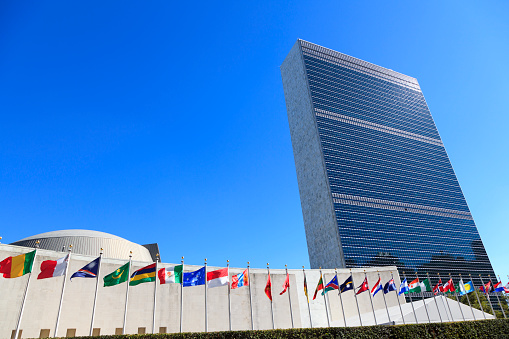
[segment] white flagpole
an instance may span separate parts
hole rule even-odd
[[[350,272],[352,280],[353,290],[356,303],[359,317],[360,322],[360,326],[364,326],[362,324],[362,319],[358,303],[356,291],[355,283],[354,283],[352,270],[350,268]]]
[[[471,305],[471,303],[469,299],[468,293],[464,293],[466,294],[465,295],[471,309],[471,310],[474,320],[476,320],[476,319],[473,309]],[[460,280],[459,285],[460,283],[459,287],[460,286],[462,285],[464,289],[464,283],[461,277],[461,273],[458,275],[460,276]],[[466,290],[464,291],[466,292]]]
[[[414,316],[416,323],[417,325],[418,323],[417,317],[415,311],[415,310],[412,299],[410,291],[409,291],[408,295],[410,299],[410,301],[412,308]],[[406,279],[406,277],[405,272],[402,272],[404,279]],[[408,286],[408,281],[407,284]]]
[[[419,282],[419,286],[421,291],[421,295],[425,309],[428,318],[428,322],[431,323],[430,317],[429,314],[426,303],[424,296],[424,292],[422,291],[422,287],[420,283],[421,283],[418,277],[418,272],[415,272],[417,278]]]
[[[95,315],[97,296],[98,292],[98,288],[100,273],[100,269],[102,262],[103,248],[101,248],[100,255],[99,264],[96,279],[96,284],[94,298],[93,308],[92,313],[91,324],[90,329],[89,336],[92,336],[93,334],[93,328]]]
[[[229,264],[229,260],[227,260],[228,279],[228,303],[229,321],[229,329],[231,332],[232,328],[231,309],[231,296],[230,291],[231,293],[230,286],[230,273]]]
[[[155,329],[156,311],[156,307],[157,293],[157,289],[158,267],[159,257],[159,253],[156,254],[155,271],[154,291],[153,314],[152,331],[152,335],[153,334],[155,333]]]
[[[496,314],[493,308],[489,295],[490,292],[485,290],[487,289],[486,288],[482,278],[481,274],[479,274],[480,280],[481,278],[481,284],[482,282],[484,292],[487,298],[493,313],[496,319]]]
[[[370,296],[370,301],[372,308],[374,318],[375,322],[375,325],[378,325],[375,312],[372,299],[371,291],[369,287],[369,283],[368,285],[368,292]],[[365,279],[367,282],[367,275],[365,270],[364,269]]]
[[[504,318],[508,319],[507,318],[507,317],[504,310],[503,309],[502,305],[498,296],[498,295],[497,293],[497,298],[503,314]],[[501,282],[500,276],[498,276],[498,281],[496,282],[500,281]],[[502,293],[500,292],[495,292],[498,293]]]
[[[129,260],[128,273],[127,282],[125,304],[124,316],[123,325],[122,334],[125,334],[126,324],[127,317],[128,303],[129,287],[130,283],[130,279],[131,273],[130,275],[131,269],[132,255],[132,251],[130,251]]]
[[[346,318],[343,305],[341,293],[339,285],[339,281],[337,277],[337,268],[335,268],[335,275],[336,279],[338,282],[338,294],[340,299],[340,303],[342,311],[344,322],[344,327],[346,327]]]
[[[30,272],[28,277],[26,286],[24,294],[22,301],[21,308],[19,315],[15,333],[14,338],[14,339],[18,339],[18,336],[21,322],[25,304],[27,295],[32,273]],[[33,263],[35,263],[37,252],[34,255]],[[37,240],[36,245],[38,247],[39,240],[38,242]]]
[[[293,318],[292,307],[290,291],[290,282],[288,285],[288,292],[289,304],[291,320],[292,328],[294,328],[294,323]],[[285,263],[285,268],[286,274],[289,280],[289,278],[287,266]],[[286,277],[285,280],[286,282]]]
[[[486,321],[486,316],[481,303],[478,295],[474,284],[472,279],[471,274],[469,274],[470,280],[472,283],[473,289],[477,299],[483,315],[483,316]]]
[[[271,294],[270,303],[271,307],[272,323],[272,328],[275,329],[274,316],[273,308],[272,293],[272,281],[270,280],[270,290]],[[267,268],[268,274],[269,280],[270,278],[270,274],[269,263],[267,263]]]
[[[382,293],[386,310],[388,317],[388,321],[391,322],[391,320],[388,309],[385,296],[385,290],[378,270],[377,269],[377,274],[379,278],[380,283],[382,288]]]
[[[323,292],[325,308],[326,312],[327,320],[328,327],[330,327],[329,313],[328,310],[325,292],[326,281],[324,276],[322,276],[322,271],[320,266],[320,278],[322,279],[323,289],[322,294]]]
[[[400,310],[402,318],[403,324],[405,324],[404,316],[402,310],[399,298],[399,293],[397,287],[396,290],[396,296]],[[391,272],[391,278],[393,281],[393,273],[391,270],[390,274]],[[385,295],[385,290],[384,293]]]
[[[183,291],[184,273],[184,256],[182,256],[181,260],[182,270],[180,280],[181,280],[181,284],[180,305],[180,333],[182,333],[183,327]]]
[[[447,296],[446,297],[445,292],[442,292],[442,296],[444,297],[446,302],[445,303],[447,304],[447,308],[448,308],[451,315],[451,319],[449,319],[453,322],[454,322],[454,318],[449,304]],[[438,277],[439,275],[439,273],[437,273]],[[440,277],[439,276],[439,281],[440,281]]]
[[[441,324],[443,322],[439,308],[436,298],[436,296],[434,292],[433,291],[433,287],[431,287],[432,285],[431,281],[429,277],[429,273],[427,271],[426,273],[427,279],[430,285],[432,291],[430,292],[434,295],[433,296],[437,309]]]
[[[506,318],[507,318],[504,311],[498,295],[498,292],[494,292],[500,307],[501,307],[502,313],[505,319]],[[489,277],[492,287],[493,285],[493,283],[491,278],[489,274],[488,277]]]
[[[207,260],[205,257],[205,264],[204,262],[205,272],[205,278],[204,276],[205,282],[205,332],[208,332],[208,327],[207,308],[207,292],[208,288],[207,277]]]
[[[61,312],[63,301],[66,283],[67,277],[68,268],[69,268],[72,245],[69,245],[68,253],[67,255],[67,259],[63,259],[67,261],[65,270],[64,271],[64,277],[62,285],[62,290],[61,295],[57,317],[55,327],[54,336],[52,337],[57,337],[58,328]]]
[[[461,306],[461,304],[457,295],[457,291],[455,289],[454,294],[456,299],[462,316],[463,321],[465,321],[465,319]],[[450,272],[449,275],[450,279],[452,279]],[[453,285],[454,287],[454,284]]]
[[[304,266],[302,266],[303,270],[304,280],[305,286],[307,293],[306,298],[307,296],[307,303],[309,316],[310,322],[310,328],[313,328],[311,315],[309,299],[309,292],[307,283],[306,276],[304,268]]]
[[[251,324],[252,331],[253,329],[254,331],[254,326],[253,309],[252,302],[251,285],[250,268],[249,261],[247,262],[248,278],[249,297],[250,305]]]

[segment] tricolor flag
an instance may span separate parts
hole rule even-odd
[[[420,283],[418,278],[414,280],[408,285],[409,291],[411,293],[420,293],[421,291]]]
[[[69,259],[69,253],[66,256],[57,260],[47,260],[42,262],[40,267],[41,271],[36,279],[42,279],[54,277],[63,276],[67,267]]]
[[[318,283],[314,293],[313,300],[315,300],[317,295],[318,291],[323,289],[324,288],[322,275],[321,275]]]
[[[289,274],[287,272],[285,281],[283,285],[283,291],[279,294],[281,295],[285,293],[290,286],[289,278]]]
[[[502,286],[502,282],[500,281],[493,285],[493,291],[496,292],[504,292],[504,287]]]
[[[205,267],[204,267],[192,272],[184,272],[183,275],[183,287],[197,286],[201,285],[205,285],[206,280],[205,271]]]
[[[304,273],[304,292],[306,296],[308,304],[309,303],[309,299],[308,292],[307,283],[306,276]]]
[[[384,294],[386,294],[390,292],[391,291],[395,291],[397,290],[397,286],[395,284],[394,279],[392,279],[386,283],[384,287]]]
[[[467,294],[466,288],[464,283],[463,282],[461,278],[458,284],[458,288],[460,296]]]
[[[232,276],[232,280],[231,289],[235,289],[240,287],[247,286],[249,285],[248,276],[248,271],[247,269],[242,272],[242,273],[235,275]]]
[[[222,269],[216,270],[208,272],[207,273],[207,287],[210,288],[218,287],[228,285],[229,283],[229,270],[228,268],[224,268]]]
[[[356,293],[357,295],[365,291],[369,290],[368,281],[367,282],[367,278],[366,276],[362,284],[358,287],[358,291]]]
[[[332,290],[335,290],[339,288],[338,286],[337,275],[335,275],[331,280],[325,287],[323,293],[322,291],[322,295],[323,295],[328,292]]]
[[[406,277],[401,284],[400,286],[400,290],[398,295],[405,294],[407,294],[409,291],[408,283],[407,282]]]
[[[34,251],[24,254],[12,257],[8,257],[0,262],[0,273],[3,273],[3,278],[14,278],[22,276],[27,273],[31,273],[36,251]]]
[[[71,282],[73,278],[81,277],[84,278],[96,278],[98,273],[99,264],[100,264],[101,257],[98,257],[93,261],[89,263],[74,273],[70,278]]]
[[[158,277],[161,285],[162,284],[177,283],[182,283],[182,273],[183,265],[177,265],[173,267],[168,267],[159,269],[158,273]]]
[[[270,275],[269,273],[268,278],[265,289],[265,293],[270,300],[272,301],[271,284]]]
[[[131,278],[129,284],[131,286],[135,286],[139,284],[148,282],[152,282],[156,281],[156,263],[154,263],[149,265],[135,271],[131,276]]]
[[[427,278],[420,283],[421,292],[432,292],[431,286],[429,281]]]
[[[344,282],[344,283],[339,286],[340,293],[341,293],[345,292],[349,290],[353,290],[353,278],[351,274]]]
[[[380,276],[378,280],[375,284],[371,290],[371,293],[373,297],[377,294],[376,293],[382,290],[383,290],[381,283],[381,279]]]

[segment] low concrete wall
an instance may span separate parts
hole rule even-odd
[[[49,335],[53,336],[62,286],[63,277],[59,277],[37,280],[41,261],[62,258],[65,253],[43,250],[38,250],[21,325],[23,339],[40,337],[41,330],[49,330]],[[66,284],[58,336],[66,336],[68,328],[78,336],[85,336],[89,334],[95,286],[95,279],[76,278]],[[127,261],[104,258],[101,267],[97,306],[94,327],[100,329],[100,334],[114,334],[123,324],[126,284],[109,287],[102,287],[102,278]],[[18,319],[22,299],[28,275],[12,279],[0,279],[0,338],[10,338]],[[136,333],[143,328],[149,334],[152,330],[154,283],[145,283],[130,287],[126,333]],[[162,328],[167,332],[178,332],[180,327],[180,284],[158,285],[155,333]],[[251,286],[255,329],[271,329],[272,325],[270,302],[264,292],[267,279],[267,269],[251,269]],[[205,309],[204,286],[184,287],[183,331],[205,331]],[[208,289],[208,331],[228,330],[229,326],[227,286]],[[302,269],[290,270],[290,290],[294,327],[310,327],[308,307],[303,287],[304,278]],[[271,269],[274,318],[275,328],[291,328],[290,306],[287,293],[280,295],[285,278],[285,269]],[[249,288],[243,287],[231,291],[232,330],[251,329]],[[320,275],[319,270],[306,270],[310,300],[311,318],[314,327],[327,325],[324,298],[319,294],[315,301],[311,300]],[[329,314],[331,326],[343,326],[343,316],[338,291],[332,291],[328,294]],[[374,284],[378,278],[377,268],[384,283],[390,279],[392,270],[397,287],[401,281],[395,267],[366,268],[369,283]],[[346,319],[358,315],[353,291],[347,291],[342,296]],[[0,244],[0,259],[28,252],[34,249]],[[70,275],[95,258],[91,256],[72,255],[69,268]],[[372,313],[369,293],[365,292],[357,296],[361,313]],[[359,286],[364,278],[364,269],[352,269],[355,286]],[[372,299],[375,310],[385,308],[383,297],[380,292]],[[385,296],[389,307],[398,305],[396,293],[392,292]],[[349,276],[350,270],[338,270],[338,280],[340,284]],[[334,277],[334,270],[323,270],[325,284]],[[146,266],[148,262],[133,262],[133,270]],[[185,265],[185,271],[194,271],[202,266]],[[230,268],[231,275],[240,273],[246,268]],[[160,267],[175,266],[162,263]],[[400,297],[400,303],[405,304],[404,298]]]

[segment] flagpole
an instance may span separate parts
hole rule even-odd
[[[402,317],[403,324],[405,324],[404,316],[402,310],[399,298],[398,290],[396,288],[396,295],[398,303]],[[392,281],[394,279],[392,270],[390,273],[391,273],[391,277]],[[385,295],[385,290],[384,293]]]
[[[465,319],[461,306],[459,299],[457,295],[457,291],[455,290],[454,292],[456,299],[458,303],[458,306],[460,310],[462,317],[463,321],[465,321]],[[452,281],[451,273],[449,273],[450,280]],[[454,284],[453,285],[454,287]]]
[[[21,308],[19,315],[15,333],[14,338],[14,339],[18,339],[19,330],[21,322],[25,304],[27,295],[28,293],[29,285],[31,278],[32,273],[30,272],[28,277],[27,282],[25,289],[24,294],[22,301]],[[33,263],[34,262],[35,262],[37,251],[34,255]],[[38,247],[39,240],[36,241],[36,246]]]
[[[350,270],[352,281],[353,290],[356,303],[359,317],[360,322],[360,326],[364,326],[362,324],[362,319],[361,315],[357,298],[356,290],[355,285],[353,278],[353,274],[351,268]]]
[[[229,329],[231,332],[232,328],[231,309],[231,304],[230,285],[230,273],[229,264],[229,260],[227,260],[228,281],[228,303],[229,321]]]
[[[449,313],[451,314],[451,319],[450,319],[453,323],[454,321],[454,319],[451,308],[450,307],[447,296],[446,296],[444,291],[442,291],[442,295],[445,299],[445,303],[447,304],[447,308],[449,309]],[[437,275],[439,276],[439,274],[437,271]]]
[[[182,256],[181,259],[182,270],[180,280],[181,287],[180,302],[180,333],[182,333],[183,325],[183,294],[184,268],[184,256]]]
[[[504,311],[498,295],[498,294],[499,293],[494,291],[496,297],[498,301],[499,305],[501,308],[504,318],[507,318]],[[489,277],[492,287],[493,285],[493,283],[491,279],[490,275],[487,276]]]
[[[338,294],[340,298],[340,301],[342,312],[343,317],[344,321],[344,327],[346,327],[346,318],[344,310],[344,308],[342,300],[341,291],[338,285]],[[338,283],[339,285],[339,281],[337,277],[337,268],[335,268],[335,276]]]
[[[128,301],[129,290],[131,271],[132,255],[132,251],[130,251],[129,260],[128,272],[127,281],[125,304],[124,316],[123,325],[122,334],[125,334],[126,324],[127,317]]]
[[[505,316],[503,317],[507,319],[505,312],[503,309],[502,305],[498,296],[498,295],[497,293],[497,298],[503,314]],[[500,279],[497,279],[501,282],[500,276],[497,277]],[[502,293],[500,292],[495,292],[498,293]]]
[[[103,248],[101,248],[100,255],[99,264],[96,279],[96,285],[95,290],[93,307],[92,314],[90,330],[89,336],[92,336],[93,334],[93,329],[95,314],[97,297],[98,291],[98,287],[100,274],[100,270],[103,252]]]
[[[251,327],[253,331],[254,329],[254,320],[253,315],[252,298],[251,287],[250,268],[249,261],[247,262],[248,276],[248,281],[249,295],[250,307],[251,323]]]
[[[326,313],[328,327],[330,327],[330,322],[328,310],[325,292],[325,288],[326,284],[324,282],[325,280],[323,276],[322,275],[322,270],[320,266],[320,277],[322,280],[323,290],[324,302]]]
[[[304,280],[306,294],[308,310],[310,322],[310,328],[313,328],[311,315],[309,299],[308,293],[308,289],[306,277],[304,266],[302,266],[303,270]]]
[[[429,273],[427,272],[426,271],[426,275],[429,283],[432,290],[431,292],[433,295],[433,296],[437,309],[441,324],[442,322],[443,324],[443,319],[442,319],[438,304],[436,298],[436,296],[433,290],[431,281],[429,277]]]
[[[473,289],[477,299],[483,315],[483,316],[486,321],[486,316],[481,303],[478,295],[474,284],[472,279],[471,274],[469,274],[470,280],[472,283]]]
[[[57,317],[55,327],[54,336],[52,337],[57,337],[58,328],[61,312],[66,283],[67,277],[68,268],[70,263],[70,257],[72,249],[72,245],[69,245],[69,247],[67,257],[67,262],[66,267],[64,273],[64,277],[62,285],[62,290],[61,295]]]
[[[269,263],[267,263],[268,278],[270,282],[270,291],[271,295],[270,302],[271,309],[272,321],[272,326],[273,330],[275,328],[274,317],[273,307],[272,294],[272,283],[270,279],[270,272]]]
[[[369,283],[368,285],[368,290],[370,297],[370,301],[372,308],[373,313],[375,322],[375,325],[378,325],[375,312],[372,299],[371,290],[369,288]],[[364,271],[365,276],[365,280],[367,283],[367,275],[365,269]]]
[[[156,253],[155,272],[154,293],[153,312],[152,334],[156,333],[155,332],[156,310],[156,306],[157,292],[157,285],[158,267],[159,257],[159,253]]]
[[[496,319],[496,314],[493,308],[489,295],[489,291],[486,291],[486,288],[482,278],[481,274],[479,274],[480,280],[481,278],[481,284],[482,282],[484,292],[487,298],[493,313]]]
[[[412,299],[410,290],[408,294],[408,295],[410,299],[410,301],[412,308],[414,316],[416,323],[417,325],[418,323],[418,321],[416,315],[415,310]],[[404,279],[406,279],[406,277],[405,272],[402,272]]]
[[[388,321],[391,322],[391,320],[388,309],[385,296],[385,288],[382,289],[384,302],[386,309],[386,310],[388,317]],[[377,269],[377,274],[379,278],[381,284],[382,284],[380,275],[378,270]]]
[[[204,276],[205,282],[205,332],[208,332],[208,327],[207,308],[207,292],[208,288],[207,279],[207,260],[205,257],[205,264],[204,262],[205,272],[205,278]]]
[[[473,309],[471,305],[471,303],[469,299],[468,294],[465,289],[465,294],[468,302],[471,309],[471,310],[474,320],[476,320],[476,319]],[[460,284],[463,285],[463,289],[464,288],[464,284],[462,279],[461,277],[461,273],[459,273],[460,279]],[[461,292],[461,287],[460,290]]]
[[[289,304],[291,320],[292,328],[294,328],[294,323],[292,309],[291,299],[290,290],[289,276],[288,273],[287,265],[285,263],[285,268],[286,274],[288,278],[288,292]]]
[[[420,280],[417,281],[419,281],[419,285],[421,292],[421,294],[423,302],[426,312],[428,318],[428,322],[431,323],[431,322],[428,310],[426,304],[425,297],[424,299],[424,294],[422,290],[422,287],[420,283]],[[419,279],[418,276],[418,272],[415,272],[417,279]]]

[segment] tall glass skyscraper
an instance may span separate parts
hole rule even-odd
[[[494,278],[494,272],[441,139],[416,79],[299,39],[281,66],[284,89],[311,266],[329,268],[395,265],[408,276],[414,276],[415,271],[423,278],[427,273],[436,278],[438,273],[446,281],[451,272],[456,282],[460,273],[465,281],[470,273],[478,287],[480,274]]]

